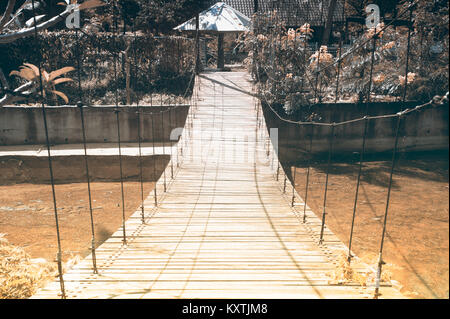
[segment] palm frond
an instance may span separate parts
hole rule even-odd
[[[99,0],[88,0],[79,5],[79,9],[81,10],[88,9],[96,7],[98,7],[106,5],[107,4]]]
[[[38,67],[30,63],[24,63],[23,65],[27,67],[32,70],[33,70],[34,73],[36,77],[38,77],[40,73],[40,71]]]
[[[63,93],[59,91],[54,90],[50,90],[50,92],[62,98],[65,102],[66,103],[70,102],[69,101],[68,97]]]
[[[60,76],[64,74],[75,70],[75,68],[73,67],[64,67],[60,69],[54,71],[49,74],[49,81],[51,81]]]
[[[73,82],[73,79],[69,78],[57,78],[59,79],[55,79],[52,83],[54,85],[56,85],[62,83],[69,82]]]

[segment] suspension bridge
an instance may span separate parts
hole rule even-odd
[[[95,269],[90,255],[54,281],[38,291],[32,298],[193,298],[373,298],[373,288],[362,286],[356,283],[333,284],[329,274],[336,270],[338,256],[349,249],[325,226],[320,237],[322,222],[303,202],[278,161],[276,146],[272,141],[264,121],[260,104],[253,93],[253,87],[247,72],[212,72],[197,75],[191,105],[185,126],[168,166],[152,191],[144,201],[144,209],[139,209],[108,239],[95,250]],[[387,283],[381,283],[381,298],[402,298],[401,294]]]

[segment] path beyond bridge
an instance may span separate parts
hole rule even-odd
[[[172,180],[170,163],[165,172],[167,179],[165,192],[162,178],[157,182],[158,205],[154,205],[153,191],[145,201],[145,223],[141,223],[141,210],[136,211],[126,223],[127,245],[122,244],[122,227],[96,249],[98,274],[93,274],[90,255],[63,275],[67,298],[373,298],[373,288],[351,283],[339,285],[331,284],[329,274],[336,269],[336,257],[347,249],[329,229],[325,228],[324,243],[319,246],[320,219],[307,207],[306,223],[302,223],[303,203],[288,179],[285,187],[285,174],[279,163],[267,133],[264,120],[252,94],[252,85],[246,72],[214,72],[201,74],[196,80],[196,92],[180,142],[184,149],[171,160],[178,158]],[[33,298],[58,298],[60,294],[59,281],[54,281],[38,292]],[[382,298],[397,298],[401,296],[394,288],[384,285],[381,289]],[[296,195],[295,206],[291,207],[292,191]]]

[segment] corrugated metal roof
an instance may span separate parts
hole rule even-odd
[[[236,32],[249,31],[251,24],[251,20],[246,16],[234,8],[222,2],[218,2],[199,14],[199,27],[200,31]],[[195,18],[193,18],[173,29],[184,31],[196,31],[195,22]]]
[[[300,26],[305,23],[309,23],[313,26],[319,26],[324,25],[327,18],[328,10],[331,0],[258,0],[259,13],[267,13],[276,10],[287,26]],[[254,0],[224,0],[222,1],[250,18],[254,13]],[[343,10],[343,0],[338,0],[336,6],[333,16],[333,22],[340,22],[344,21]],[[209,2],[214,4],[214,1]]]

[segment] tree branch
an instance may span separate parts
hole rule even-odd
[[[0,34],[0,44],[4,44],[13,42],[18,39],[33,35],[35,31],[35,26],[28,28],[22,29],[13,33]],[[55,25],[67,16],[73,11],[73,8],[67,7],[63,12],[52,18],[42,23],[37,25],[37,31],[44,30]]]
[[[7,93],[1,98],[0,99],[0,107],[10,104],[17,101],[25,99],[31,97],[32,94],[35,88],[35,82],[27,82],[19,87],[13,91],[8,90],[10,89],[4,89]],[[28,90],[28,93],[25,92]]]
[[[9,84],[1,68],[0,69],[0,83],[1,83],[4,90],[8,90],[9,88]]]
[[[16,0],[9,0],[7,6],[3,15],[0,20],[0,31],[7,22],[10,16],[13,11],[15,4]]]

